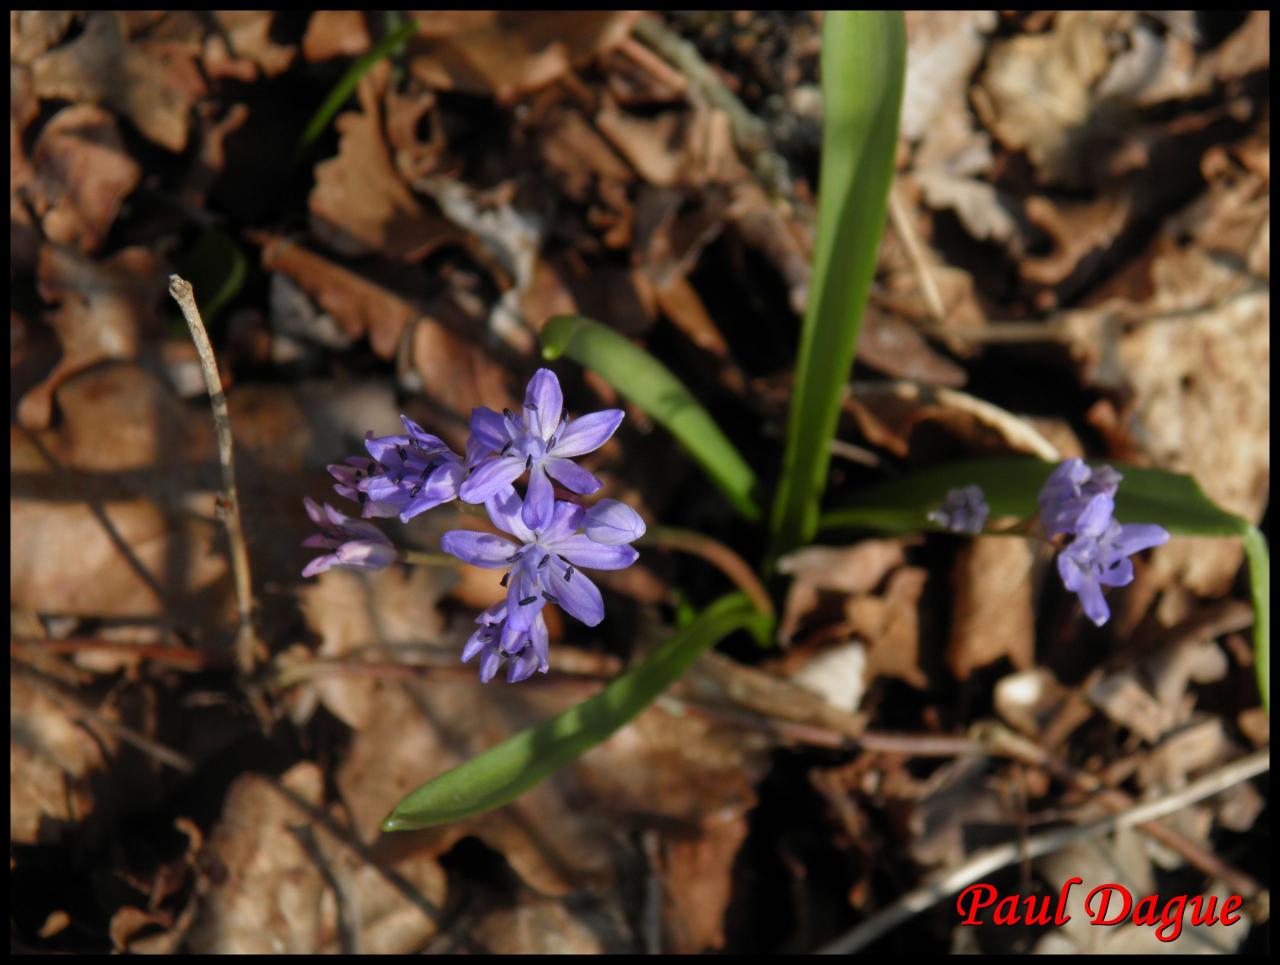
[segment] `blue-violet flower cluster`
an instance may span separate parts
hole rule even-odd
[[[625,414],[620,410],[606,410],[571,419],[564,410],[562,391],[554,372],[540,368],[528,384],[521,412],[474,408],[464,457],[402,415],[406,434],[366,438],[367,457],[352,457],[328,468],[338,494],[358,504],[364,517],[396,517],[402,522],[455,499],[484,505],[492,524],[508,537],[461,529],[444,534],[440,548],[466,562],[490,569],[505,569],[506,600],[482,612],[461,656],[464,662],[478,656],[481,681],[491,680],[506,660],[508,681],[515,682],[548,669],[548,632],[541,610],[550,602],[590,627],[599,624],[605,615],[600,591],[581,569],[622,569],[634,563],[638,553],[629,545],[645,533],[644,521],[631,507],[610,498],[584,508],[575,497],[590,496],[601,488],[600,480],[571,460],[600,448],[613,434]],[[307,512],[324,531],[304,544],[333,551],[308,564],[304,577],[332,568],[378,569],[397,557],[388,539],[373,526],[307,500]],[[528,473],[523,498],[514,486]],[[558,498],[552,480],[559,483],[569,498]]]
[[[1135,578],[1131,555],[1167,542],[1170,533],[1156,524],[1122,524],[1114,519],[1115,496],[1123,476],[1110,466],[1090,467],[1075,457],[1060,464],[1047,479],[1037,498],[1041,526],[1049,537],[1064,535],[1072,537],[1057,557],[1058,572],[1066,588],[1079,596],[1084,612],[1095,625],[1103,626],[1111,615],[1101,588],[1125,586]],[[989,510],[979,486],[969,486],[949,491],[941,508],[930,513],[929,519],[954,532],[978,533],[985,523]]]

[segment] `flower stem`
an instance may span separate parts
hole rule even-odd
[[[683,529],[659,526],[650,528],[644,537],[639,541],[641,545],[648,545],[685,552],[700,557],[717,568],[737,586],[752,602],[759,612],[774,620],[775,614],[773,604],[763,584],[757,575],[741,557],[725,545],[699,532]]]

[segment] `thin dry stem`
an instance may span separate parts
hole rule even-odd
[[[764,586],[748,564],[727,546],[698,532],[670,527],[654,527],[640,540],[641,544],[677,550],[696,555],[715,566],[747,595],[759,611],[772,618],[776,615],[772,602]]]
[[[941,325],[946,318],[946,309],[923,246],[896,183],[889,192],[889,214],[894,229],[904,246],[918,279],[923,297],[934,325]]]
[[[222,483],[219,501],[228,536],[239,617],[236,651],[237,665],[242,674],[248,675],[253,672],[260,650],[253,622],[253,603],[247,546],[244,537],[236,486],[232,432],[226,400],[213,351],[190,282],[171,274],[169,292],[178,304],[187,323],[198,353],[206,386],[210,399],[217,436]]]
[[[854,929],[820,949],[819,953],[840,954],[861,950],[897,926],[952,894],[1002,868],[1021,860],[1030,860],[1062,849],[1082,841],[1098,838],[1122,829],[1138,826],[1169,815],[1269,770],[1270,750],[1265,748],[1230,763],[1183,788],[1153,801],[1116,813],[1089,825],[1055,830],[1030,837],[1024,842],[1013,842],[982,850],[962,865],[907,893]]]

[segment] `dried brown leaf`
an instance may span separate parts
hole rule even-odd
[[[58,306],[47,314],[47,320],[57,333],[63,355],[51,373],[23,397],[18,408],[18,423],[31,430],[46,428],[51,421],[54,393],[68,378],[104,360],[135,358],[141,337],[157,329],[156,305],[163,292],[163,267],[152,251],[138,246],[125,249],[103,262],[93,262],[71,249],[45,245],[41,250],[38,268],[38,287],[42,299]]]
[[[45,236],[54,244],[78,247],[85,254],[98,249],[112,226],[123,202],[141,180],[141,168],[126,152],[113,118],[108,112],[93,104],[81,104],[64,108],[43,127],[34,147],[32,161],[37,173],[34,209],[42,218]]]
[[[276,14],[268,11],[233,10],[214,12],[219,29],[210,32],[205,44],[204,66],[211,78],[230,78],[249,83],[256,81],[260,73],[266,77],[274,77],[288,69],[297,54],[297,47],[276,44],[270,37]]]
[[[100,103],[127,117],[142,134],[174,153],[184,150],[187,142],[190,107],[204,92],[204,84],[194,62],[194,56],[177,46],[128,42],[120,14],[109,12],[89,13],[83,33],[70,42],[41,55],[32,64],[33,88],[40,98]]]
[[[919,604],[929,572],[922,568],[903,566],[891,574],[884,596],[855,596],[847,601],[845,609],[849,631],[866,640],[868,645],[867,677],[886,676],[902,680],[918,688],[927,687],[927,680],[919,661]]]
[[[422,946],[436,931],[435,922],[311,817],[290,795],[315,809],[323,806],[324,774],[312,762],[301,762],[276,780],[248,772],[234,782],[224,802],[222,816],[201,857],[201,865],[208,870],[200,906],[186,944],[195,953],[312,953],[337,950],[340,900],[349,916],[343,924],[355,929],[360,950],[377,953],[406,952]],[[393,869],[437,909],[443,902],[447,882],[442,868],[420,854],[397,862]]]
[[[361,11],[344,11],[320,10],[312,13],[302,43],[303,55],[308,62],[315,62],[339,56],[360,56],[369,49],[371,42],[365,20],[365,14]]]
[[[340,135],[338,156],[316,165],[316,183],[309,200],[311,230],[334,251],[350,257],[375,253],[409,261],[419,261],[444,244],[460,244],[464,237],[444,216],[421,205],[401,179],[388,152],[379,102],[389,65],[384,62],[360,83],[361,112],[341,113],[335,123]]]
[[[1017,670],[1028,670],[1034,662],[1035,616],[1033,605],[1033,568],[1035,553],[1031,544],[1022,540],[997,537],[977,537],[961,547],[954,564],[952,582],[954,598],[946,661],[957,679],[967,679],[974,669],[984,666],[1006,656]]]
[[[11,841],[22,844],[43,844],[56,842],[66,833],[82,823],[94,811],[100,790],[97,782],[117,744],[111,735],[92,733],[79,725],[62,704],[36,689],[19,675],[11,672],[10,689],[11,735]]]
[[[465,12],[415,14],[421,26],[418,34],[407,47],[410,70],[429,87],[475,94],[491,94],[502,102],[510,102],[561,77],[577,65],[581,65],[615,47],[629,32],[638,12],[617,11],[532,12]]]

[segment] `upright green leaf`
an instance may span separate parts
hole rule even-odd
[[[833,12],[825,15],[821,64],[824,114],[815,262],[796,366],[786,450],[772,517],[772,548],[775,556],[811,539],[816,530],[841,399],[848,378],[883,229],[895,154],[905,66],[905,27],[901,12]]]
[[[633,718],[688,669],[697,656],[730,633],[766,620],[741,593],[724,596],[708,607],[693,624],[669,637],[645,662],[620,676],[595,696],[534,727],[520,733],[419,787],[401,800],[381,825],[385,831],[407,830],[456,821],[507,804],[609,736]]]
[[[756,478],[751,468],[697,400],[664,365],[640,347],[600,323],[581,316],[562,316],[551,319],[541,333],[544,357],[553,360],[565,355],[596,373],[673,434],[742,515],[753,522],[761,517],[754,497]]]
[[[1250,568],[1251,595],[1255,613],[1254,641],[1255,669],[1264,709],[1269,710],[1269,557],[1265,538],[1257,528],[1251,526],[1244,538],[1244,545]]]

